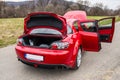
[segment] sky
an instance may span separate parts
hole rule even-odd
[[[108,8],[113,9],[117,9],[118,6],[120,6],[120,0],[87,0],[88,1],[92,4],[88,6],[92,6],[96,3],[103,3],[104,6],[108,6]],[[68,1],[72,1],[76,2],[78,0],[66,0]],[[85,1],[86,1],[86,0],[82,0]]]
[[[26,0],[2,0],[5,1],[12,1],[17,2],[24,1],[28,1]]]
[[[88,6],[93,6],[94,4],[99,2],[100,3],[104,3],[102,4],[108,6],[108,8],[113,9],[117,9],[118,6],[120,6],[120,0],[87,0],[91,2],[91,5]],[[16,2],[23,1],[27,1],[25,0],[3,0],[6,1],[12,1]],[[78,0],[66,0],[68,1],[72,1],[76,2]],[[84,1],[86,0],[82,0]]]

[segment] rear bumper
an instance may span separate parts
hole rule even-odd
[[[20,61],[25,64],[36,67],[46,68],[53,68],[57,67],[60,68],[64,67],[68,69],[70,68],[70,67],[63,64],[37,64],[32,62],[28,62],[27,60],[27,62],[22,60],[23,59],[17,59]],[[38,66],[36,66],[36,65],[37,65]]]
[[[71,51],[65,50],[56,50],[44,49],[36,48],[28,47],[20,46],[16,46],[16,52],[18,59],[24,63],[34,64],[41,65],[50,65],[54,66],[59,65],[64,66],[68,68],[69,66],[69,68],[73,67],[74,63],[74,59],[73,61],[72,56],[73,55]],[[29,60],[25,58],[25,54],[30,54],[42,56],[44,57],[44,60],[42,61]]]

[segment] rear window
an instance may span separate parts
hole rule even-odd
[[[62,21],[50,15],[42,14],[38,14],[40,15],[35,15],[30,17],[30,20],[28,20],[27,25],[28,29],[29,28],[37,26],[50,26],[60,29],[62,29],[63,23],[62,25]]]
[[[40,28],[38,29],[34,29],[29,33],[32,34],[53,34],[58,35],[62,35],[61,32],[58,31],[53,29],[44,28]]]
[[[72,29],[68,24],[67,27],[67,34],[72,34]]]

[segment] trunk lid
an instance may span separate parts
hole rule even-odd
[[[66,35],[67,31],[66,26],[66,22],[65,18],[64,18],[61,16],[57,15],[53,13],[45,12],[36,12],[38,13],[34,13],[28,14],[28,15],[24,20],[24,33],[26,34],[33,29],[40,28],[46,28],[55,29],[61,32],[63,34],[61,35]]]

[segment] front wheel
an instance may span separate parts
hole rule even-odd
[[[81,53],[82,53],[81,49],[79,49],[76,57],[75,64],[74,68],[72,69],[78,69],[80,67],[81,63],[81,56],[82,58]]]

